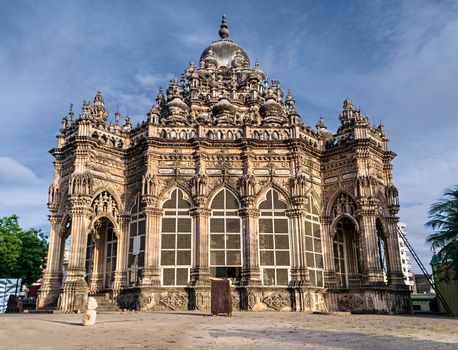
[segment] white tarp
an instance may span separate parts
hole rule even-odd
[[[4,313],[6,311],[8,300],[10,295],[18,295],[20,291],[21,285],[21,279],[0,279],[0,313]]]

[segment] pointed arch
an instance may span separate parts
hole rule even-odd
[[[225,189],[229,191],[234,195],[238,202],[240,208],[241,202],[241,198],[239,193],[236,188],[224,182],[219,184],[212,189],[210,191],[208,197],[207,205],[209,209],[213,200],[219,192]]]
[[[352,216],[346,213],[342,213],[335,218],[334,219],[331,224],[329,233],[332,237],[335,235],[337,227],[337,224],[344,218],[346,218],[350,220],[355,226],[356,233],[359,235],[360,233],[360,227],[358,221]]]
[[[158,202],[158,207],[162,207],[163,203],[167,200],[170,199],[172,194],[173,190],[177,188],[181,190],[184,194],[185,199],[191,203],[191,206],[194,206],[194,202],[192,198],[192,193],[191,195],[190,189],[181,184],[176,181],[175,181],[167,187],[163,189],[158,197],[157,204]]]
[[[352,201],[354,203],[355,209],[356,211],[357,207],[357,203],[355,197],[347,191],[345,190],[339,190],[331,196],[326,205],[326,211],[325,211],[327,216],[331,216],[332,214],[332,208],[336,201],[339,196],[343,194],[344,195],[348,196]]]
[[[284,189],[274,182],[270,182],[270,183],[262,188],[261,189],[256,195],[255,204],[256,207],[258,207],[260,203],[266,199],[267,192],[271,189],[273,189],[277,191],[280,195],[280,199],[286,203],[288,207],[289,208],[290,208],[289,195]]]
[[[115,201],[117,205],[120,212],[121,212],[125,209],[123,205],[123,202],[117,192],[114,188],[108,185],[109,186],[105,185],[104,186],[100,186],[93,190],[92,192],[93,194],[91,198],[91,205],[96,197],[100,195],[102,192],[106,192],[111,195],[111,196]]]

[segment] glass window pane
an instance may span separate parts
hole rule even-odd
[[[282,286],[287,286],[288,284],[288,269],[278,269],[276,270],[277,274],[277,285]]]
[[[187,268],[177,268],[176,271],[176,285],[180,285],[182,286],[187,285],[187,284],[189,280],[189,269]]]
[[[324,267],[323,262],[323,258],[322,254],[315,254],[315,260],[317,269],[318,268],[322,268]]]
[[[225,238],[224,234],[211,234],[210,236],[211,246],[210,244],[211,249],[224,249],[224,236]]]
[[[213,199],[211,205],[211,209],[224,209],[224,191],[220,191]]]
[[[191,218],[178,218],[178,227],[177,232],[191,232]]]
[[[263,271],[263,282],[265,286],[275,285],[275,269],[271,268],[264,268]]]
[[[314,229],[313,233],[314,237],[321,238],[321,232],[320,225],[316,224],[313,225],[313,231]]]
[[[260,233],[259,238],[260,249],[273,249],[273,235],[269,234],[261,234]]]
[[[177,248],[180,249],[191,249],[191,234],[178,234],[177,237]]]
[[[168,268],[164,268],[163,271],[163,285],[174,285],[175,283],[175,269]]]
[[[287,235],[276,235],[275,238],[275,248],[278,249],[289,249],[289,236]]]
[[[278,233],[288,233],[288,219],[276,219],[274,220],[275,224],[275,232]]]
[[[210,232],[215,233],[215,232],[219,233],[223,233],[225,232],[224,227],[224,219],[220,218],[211,218],[210,221]]]
[[[176,237],[175,234],[162,234],[161,241],[161,248],[164,249],[175,249],[175,241]]]
[[[318,253],[321,253],[322,252],[321,241],[320,239],[314,239],[314,251]]]
[[[226,209],[238,209],[238,202],[235,196],[229,191],[225,190],[226,192]]]
[[[260,254],[260,264],[265,266],[265,265],[269,266],[273,266],[274,264],[274,252],[272,251],[261,251]]]
[[[289,252],[290,251],[277,251],[276,254],[276,265],[279,266],[288,266],[290,265]]]
[[[306,255],[307,267],[314,268],[315,266],[313,253],[306,253]]]
[[[237,251],[227,251],[227,265],[241,265],[241,255],[239,250],[235,250]]]
[[[175,228],[176,219],[174,218],[169,218],[163,217],[162,220],[162,232],[176,232],[176,226]]]
[[[139,220],[138,227],[138,234],[141,235],[145,234],[146,230],[145,229],[145,220],[141,220],[140,222]]]
[[[163,250],[161,253],[161,265],[175,265],[175,251],[169,251]]]
[[[312,236],[312,223],[307,221],[305,223],[305,234],[308,236]]]
[[[306,250],[309,251],[313,251],[313,242],[312,238],[311,238],[307,236],[306,236],[305,240],[306,246]]]
[[[240,249],[240,234],[232,234],[226,236],[226,249]]]
[[[237,219],[229,218],[227,219],[226,220],[226,232],[240,232],[240,219],[236,218]]]
[[[189,250],[185,250],[181,251],[177,251],[177,265],[191,265],[191,251]]]
[[[259,219],[259,232],[264,233],[273,233],[273,230],[272,219]]]

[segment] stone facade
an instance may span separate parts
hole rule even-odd
[[[76,118],[72,109],[63,120],[57,146],[51,152],[54,157],[54,181],[48,190],[51,228],[47,268],[38,303],[39,307],[55,306],[65,312],[84,310],[89,295],[108,291],[121,308],[147,310],[209,310],[211,278],[230,278],[235,310],[349,310],[355,312],[408,312],[410,308],[409,293],[403,281],[397,234],[398,193],[392,182],[392,160],[396,155],[389,150],[383,126],[371,126],[368,119],[346,99],[339,117],[341,124],[336,133],[329,132],[321,118],[315,129],[302,122],[290,90],[285,97],[278,81],[268,81],[258,62],[252,67],[246,52],[231,39],[224,17],[219,33],[221,38],[203,51],[198,67],[192,61],[179,80],[171,80],[165,94],[160,90],[145,122],[133,128],[129,116],[121,126],[119,113],[114,114],[114,123],[109,123],[102,93],[97,93],[93,102],[84,102],[81,114]],[[70,243],[69,263],[65,276],[62,269],[66,241]]]

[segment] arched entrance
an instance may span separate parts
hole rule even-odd
[[[338,222],[337,221],[335,234],[333,238],[333,253],[336,276],[341,288],[353,287],[359,285],[361,281],[361,262],[359,237],[355,223],[350,219],[344,215]]]
[[[117,253],[117,238],[114,231],[114,225],[107,217],[101,217],[94,224],[94,228],[89,234],[87,242],[86,255],[86,280],[89,286],[91,292],[95,292],[107,289],[112,289],[116,267]]]

